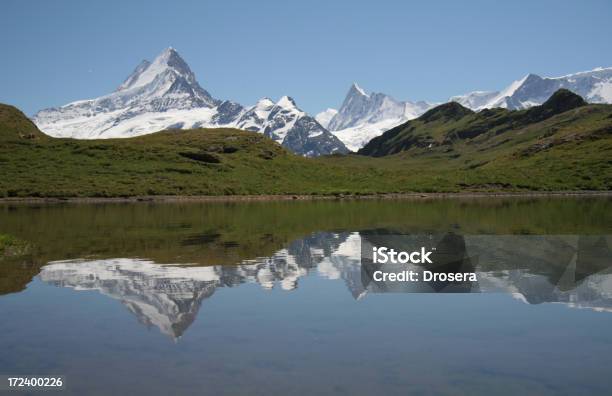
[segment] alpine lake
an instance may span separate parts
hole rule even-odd
[[[80,203],[48,204],[0,203],[0,376],[62,376],[65,383],[62,394],[222,395],[319,394],[327,395],[488,394],[588,395],[609,394],[612,386],[612,200],[611,196],[505,197],[392,200],[282,201],[252,202]],[[360,250],[365,242],[385,233],[411,236],[454,235],[470,253],[479,284],[467,292],[446,292],[436,289],[372,291],[363,281]]]

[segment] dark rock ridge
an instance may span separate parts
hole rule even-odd
[[[526,110],[513,111],[501,108],[485,109],[479,112],[475,112],[456,102],[450,102],[436,107],[428,111],[418,118],[407,122],[386,132],[382,135],[373,139],[358,152],[358,154],[372,156],[385,156],[413,149],[421,149],[420,154],[424,154],[429,150],[440,150],[444,153],[455,151],[455,157],[461,155],[461,150],[466,148],[454,145],[455,141],[473,145],[472,139],[479,138],[479,145],[495,139],[503,133],[507,138],[497,143],[502,144],[521,139],[513,133],[529,127],[532,132],[538,123],[548,123],[541,126],[542,133],[534,138],[542,139],[553,135],[561,126],[549,125],[554,122],[554,117],[580,108],[588,105],[582,97],[566,89],[560,89],[541,105],[532,107]]]

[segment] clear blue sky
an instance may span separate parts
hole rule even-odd
[[[4,0],[0,12],[1,53],[0,66],[0,101],[18,106],[29,115],[42,108],[61,105],[74,100],[96,97],[113,91],[142,59],[151,59],[168,46],[175,47],[195,72],[200,84],[217,98],[234,100],[247,105],[266,95],[274,99],[286,94],[292,96],[305,111],[315,113],[327,107],[338,107],[351,83],[355,81],[367,90],[387,93],[399,99],[441,101],[466,91],[499,89],[529,72],[547,76],[556,76],[603,66],[612,66],[612,1],[428,1],[418,2],[377,0],[373,1],[141,1],[50,1]]]

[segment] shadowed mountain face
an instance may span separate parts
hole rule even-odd
[[[526,111],[523,117],[525,123],[542,121],[559,114],[587,105],[583,98],[566,89],[560,89],[553,94],[549,99],[540,106],[536,106]]]

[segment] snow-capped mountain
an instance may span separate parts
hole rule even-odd
[[[378,136],[385,131],[411,119],[418,117],[434,105],[426,102],[398,101],[390,96],[380,93],[367,93],[355,83],[350,88],[340,108],[330,120],[327,126],[349,149],[356,151],[374,137]],[[318,119],[324,120],[333,113],[333,109],[329,109],[317,115]]]
[[[117,138],[136,136],[168,129],[183,129],[205,127],[235,127],[265,134],[296,153],[309,156],[347,152],[341,141],[319,124],[315,119],[299,109],[293,99],[285,96],[275,103],[265,97],[254,106],[246,108],[235,102],[215,99],[199,85],[194,74],[187,64],[173,48],[167,48],[153,62],[143,61],[119,87],[115,92],[98,98],[70,103],[61,107],[41,110],[32,119],[42,131],[52,136],[84,139]]]
[[[245,130],[261,132],[294,152],[308,156],[316,156],[335,153],[344,153],[348,151],[342,142],[320,124],[312,117],[298,108],[292,97],[285,96],[275,103],[268,98],[263,98],[250,108],[242,110],[231,123],[232,126]]]
[[[558,89],[565,88],[583,97],[587,102],[596,103],[612,103],[612,68],[598,68],[591,71],[577,73],[559,77],[543,77],[533,74],[529,74],[521,79],[514,82],[502,91],[476,91],[463,95],[451,97],[450,100],[458,102],[466,107],[476,110],[487,108],[503,107],[513,110],[526,108],[544,103]]]
[[[330,121],[329,128],[335,131],[356,126],[363,123],[374,123],[393,118],[414,117],[423,112],[432,106],[424,102],[404,102],[398,101],[390,96],[380,93],[374,93],[368,94],[360,87],[354,83],[350,88],[339,111]]]

